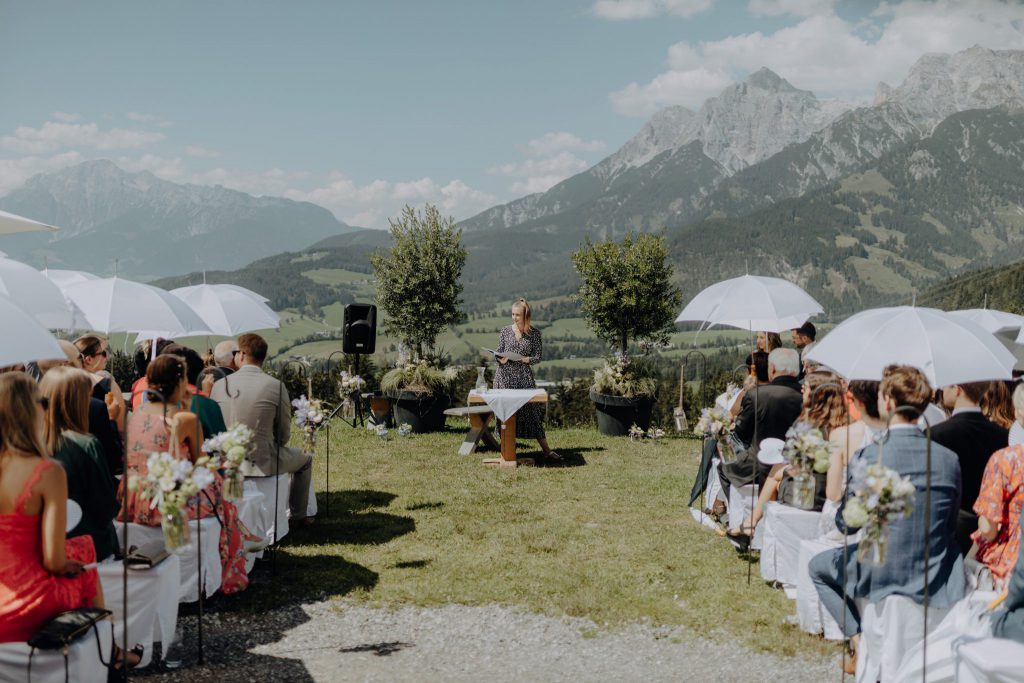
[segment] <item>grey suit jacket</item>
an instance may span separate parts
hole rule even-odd
[[[291,420],[291,404],[287,390],[280,381],[268,375],[256,366],[245,365],[228,377],[216,381],[211,392],[211,397],[220,405],[226,423],[229,427],[234,423],[243,423],[254,431],[255,447],[242,466],[243,475],[257,477],[274,475],[279,448],[284,448],[290,438]]]
[[[876,602],[890,595],[902,595],[922,603],[926,584],[924,556],[925,522],[928,519],[929,555],[927,566],[927,584],[930,607],[947,608],[964,597],[966,590],[965,570],[955,539],[955,533],[961,497],[961,475],[959,461],[954,452],[936,443],[932,444],[931,506],[925,506],[926,470],[926,436],[919,428],[894,428],[882,448],[882,464],[909,478],[917,490],[911,515],[890,525],[886,563],[880,567],[858,563],[852,549],[848,566],[849,592],[852,597],[861,597]],[[855,455],[855,459],[872,464],[878,461],[879,445],[870,444]]]

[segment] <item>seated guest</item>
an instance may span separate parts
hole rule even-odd
[[[997,638],[1002,638],[1024,643],[1024,554],[1019,554],[1007,590],[1006,596],[999,608],[992,616],[992,635]]]
[[[128,460],[126,464],[126,475],[144,477],[147,473],[147,461],[150,454],[156,452],[169,452],[176,458],[194,461],[200,456],[203,437],[196,415],[177,406],[190,400],[185,360],[175,355],[161,355],[148,366],[147,377],[149,389],[147,399],[130,417],[126,437],[128,441]],[[221,523],[219,547],[222,567],[222,592],[229,594],[244,590],[248,584],[245,562],[245,542],[252,539],[239,519],[235,505],[222,497],[222,477],[215,473],[215,481],[202,492],[199,505],[189,507],[189,519],[216,515]],[[126,490],[123,481],[119,492],[125,503],[118,518],[140,524],[155,526],[161,523],[161,512],[137,491]]]
[[[1001,589],[1006,583],[1017,561],[1021,537],[1020,515],[1024,500],[1024,446],[1016,445],[995,452],[989,460],[984,472],[979,495],[973,506],[978,519],[978,529],[971,535],[977,547],[976,560],[989,569],[996,589]],[[1024,384],[1014,390],[1013,402],[1019,420],[1024,414]]]
[[[93,377],[93,396],[106,402],[109,408],[110,420],[121,430],[126,407],[122,391],[110,373],[106,369],[110,354],[108,341],[100,336],[87,335],[78,338],[73,342],[82,355],[82,368]]]
[[[261,336],[249,333],[238,338],[239,353],[235,356],[239,369],[228,378],[219,379],[215,384],[211,395],[220,405],[227,422],[244,424],[254,431],[254,448],[241,467],[247,477],[265,477],[292,472],[289,502],[292,520],[311,523],[313,519],[306,516],[311,477],[312,456],[287,445],[291,431],[291,405],[288,393],[282,382],[264,373],[262,367],[267,355],[268,345]],[[231,389],[230,395],[226,387],[229,380]]]
[[[65,471],[48,455],[43,440],[43,414],[40,408],[41,397],[35,382],[25,373],[11,372],[0,375],[0,577],[0,642],[24,642],[51,618],[62,612],[79,607],[102,604],[98,578],[95,570],[83,571],[83,565],[95,561],[95,553],[89,536],[65,539],[66,504],[68,493]]]
[[[119,508],[114,480],[110,474],[98,440],[87,433],[88,413],[92,384],[90,375],[82,370],[70,367],[56,367],[47,371],[40,384],[40,390],[47,403],[45,410],[45,444],[63,466],[67,477],[68,497],[82,508],[82,521],[67,534],[69,538],[85,535],[91,536],[98,560],[104,560],[115,552],[117,541],[113,522]]]
[[[848,382],[847,401],[847,408],[852,421],[848,428],[845,425],[835,428],[829,436],[834,445],[826,478],[826,502],[822,509],[830,508],[831,517],[825,520],[825,532],[834,529],[834,515],[843,498],[847,476],[847,466],[852,455],[871,442],[872,434],[884,432],[885,424],[880,418],[878,411],[878,390],[879,382],[867,380],[856,380]]]
[[[805,356],[815,342],[816,336],[816,329],[814,325],[808,321],[798,328],[791,329],[791,339],[793,344],[800,356],[800,361],[801,369],[799,379],[803,379],[805,372]]]
[[[210,437],[226,431],[226,427],[221,409],[217,402],[201,394],[197,389],[198,379],[203,368],[201,357],[196,350],[175,344],[169,344],[161,351],[161,355],[168,354],[180,356],[185,359],[187,372],[188,388],[192,398],[189,410],[198,416],[205,436]]]
[[[236,359],[239,349],[236,340],[230,339],[219,342],[214,349],[214,355],[215,367],[221,371],[218,377],[230,375],[237,370]]]
[[[990,382],[973,382],[944,387],[942,391],[943,407],[951,411],[951,418],[931,428],[931,435],[934,442],[945,446],[958,455],[962,476],[962,496],[956,536],[962,555],[966,555],[972,546],[971,535],[977,528],[977,518],[972,509],[980,491],[982,477],[991,454],[1008,446],[1008,430],[987,419],[982,413],[979,404],[983,397],[990,389]]]
[[[779,348],[770,353],[768,359],[769,384],[755,387],[753,391],[748,391],[741,402],[740,411],[735,423],[734,434],[748,447],[739,453],[735,463],[719,464],[719,475],[727,496],[729,486],[743,486],[756,482],[762,485],[771,468],[759,463],[756,458],[762,440],[766,438],[777,438],[785,440],[785,434],[800,414],[803,403],[800,385],[796,378],[799,370],[799,361],[797,353],[790,349]],[[755,421],[757,434],[755,439]]]
[[[123,444],[118,427],[111,422],[108,406],[104,400],[90,396],[88,404],[88,433],[97,439],[112,481],[116,487],[116,476],[122,472],[124,452]],[[57,340],[66,356],[65,360],[39,361],[38,366],[43,374],[56,367],[71,367],[82,369],[82,359],[81,354],[73,343],[63,340]]]
[[[1009,387],[1007,382],[996,380],[989,383],[989,388],[982,397],[978,405],[984,415],[991,421],[1004,428],[1009,430],[1016,421],[1015,416],[1015,408],[1012,397],[1012,382]]]
[[[921,603],[927,589],[930,608],[946,609],[965,596],[966,584],[963,562],[955,542],[956,521],[960,502],[960,468],[956,453],[939,444],[932,444],[930,507],[925,505],[927,437],[916,423],[915,416],[896,409],[906,407],[923,413],[931,398],[931,389],[921,370],[907,366],[890,366],[885,369],[879,391],[878,405],[880,417],[890,425],[883,445],[871,443],[854,456],[854,462],[876,463],[882,447],[882,463],[913,483],[916,491],[912,512],[903,519],[892,522],[888,529],[888,546],[893,549],[881,566],[857,562],[857,544],[849,546],[847,566],[843,566],[844,548],[839,548],[816,555],[810,560],[809,573],[824,606],[851,639],[855,651],[859,643],[860,613],[855,601],[860,598],[876,604],[890,595],[900,595]],[[856,532],[844,522],[841,509],[836,518],[840,531]],[[929,553],[925,566],[923,528],[929,528]],[[843,662],[848,673],[855,667],[856,653],[853,662]]]
[[[839,428],[844,429],[844,439],[847,418],[844,394],[840,378],[831,372],[816,371],[809,374],[802,385],[803,410],[797,420],[820,430],[825,438],[831,439],[831,434]],[[763,516],[764,506],[767,502],[778,499],[782,504],[791,504],[790,492],[794,475],[793,468],[787,462],[772,467],[759,496],[759,500],[750,517],[745,520],[739,533],[731,533],[731,535],[752,535],[755,528]],[[815,493],[814,510],[820,511],[825,500],[826,488],[826,473],[811,472],[815,482]],[[837,451],[840,446],[838,439],[833,443]]]
[[[744,386],[734,400],[729,408],[730,412],[734,417],[739,414],[742,404],[742,400],[748,391],[752,390],[754,386],[759,386],[769,384],[770,382],[768,374],[768,353],[762,352],[755,352],[752,356],[753,370],[752,374],[747,375],[744,382]]]
[[[155,357],[153,353],[153,344],[156,344],[157,356],[167,346],[174,343],[170,340],[159,338],[155,340],[145,340],[140,344],[133,357],[135,372],[137,378],[133,383],[131,389],[131,400],[132,410],[137,409],[145,399],[147,385],[146,374],[149,364]]]

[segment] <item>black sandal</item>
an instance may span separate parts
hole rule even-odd
[[[109,668],[111,672],[121,672],[126,664],[128,669],[135,669],[141,662],[146,649],[142,644],[137,644],[125,653],[125,651],[115,644],[114,650]],[[138,658],[133,662],[128,662],[128,655],[134,655]]]
[[[544,457],[545,461],[556,463],[565,463],[565,458],[553,450],[552,450],[545,454]]]

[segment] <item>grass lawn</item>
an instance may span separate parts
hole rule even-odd
[[[746,585],[747,565],[728,543],[692,520],[685,506],[699,454],[697,441],[672,438],[659,443],[638,443],[603,437],[591,429],[549,431],[550,442],[577,467],[496,469],[480,465],[481,455],[461,457],[455,453],[464,427],[454,421],[448,432],[380,443],[375,436],[335,421],[331,436],[331,494],[320,493],[320,517],[315,527],[292,530],[277,553],[277,576],[271,585],[255,585],[240,598],[225,600],[225,609],[271,609],[306,599],[346,596],[381,606],[498,603],[547,614],[587,617],[603,628],[616,628],[632,623],[687,626],[705,637],[737,639],[753,647],[782,655],[831,656],[837,649],[782,622],[794,610],[793,603],[759,579],[756,565],[751,585]],[[315,464],[318,491],[326,491],[325,434]],[[528,455],[536,445],[521,442],[520,455]]]

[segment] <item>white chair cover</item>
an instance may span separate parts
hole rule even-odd
[[[178,601],[189,603],[198,601],[198,555],[196,541],[198,533],[198,523],[202,523],[202,558],[205,596],[209,597],[220,589],[222,578],[222,568],[219,550],[220,524],[215,516],[189,522],[192,545],[187,551],[178,554],[180,562],[180,575]],[[159,526],[148,526],[132,523],[128,525],[129,545],[140,545],[162,539],[164,534]],[[119,545],[123,544],[123,523],[115,522]]]
[[[163,642],[165,656],[166,649],[173,640],[177,620],[180,584],[180,558],[173,554],[151,569],[128,569],[128,648],[140,643],[145,649],[139,668],[147,666],[151,662],[154,642]],[[104,595],[105,606],[112,611],[115,625],[115,637],[118,644],[122,643],[125,621],[123,581],[123,567],[121,562],[110,561],[99,564],[97,568]]]
[[[767,581],[775,581],[792,586],[796,586],[799,567],[800,541],[816,539],[818,535],[820,513],[803,510],[776,502],[770,502],[765,505],[764,515],[759,526],[764,529],[760,559],[761,576]]]
[[[315,517],[318,512],[318,506],[315,488],[315,476],[310,476],[307,510],[306,515],[310,517]]]
[[[976,592],[954,605],[939,625],[930,633],[927,644],[927,682],[932,683],[953,683],[956,679],[956,664],[954,652],[961,644],[991,637],[991,620],[987,605],[994,597],[994,593],[980,593]],[[924,680],[923,641],[908,651],[893,679],[894,683],[917,683]]]
[[[841,547],[841,543],[823,539],[801,541],[796,576],[797,612],[800,628],[807,633],[824,635],[825,639],[838,641],[844,639],[840,626],[822,605],[809,573],[809,562],[816,554]]]
[[[956,660],[956,683],[1019,683],[1024,680],[1024,644],[1011,640],[990,637],[973,642],[961,642],[953,647]],[[929,670],[929,682],[931,678]]]
[[[37,650],[32,657],[31,680],[28,676],[28,665],[31,649],[26,643],[2,643],[0,647],[0,681],[11,682],[31,681],[31,683],[65,683],[65,660],[61,650],[42,651]],[[79,683],[106,683],[108,670],[99,657],[102,651],[104,660],[109,662],[109,654],[112,649],[112,629],[109,621],[103,621],[69,648],[67,667],[70,680]]]
[[[275,499],[274,476],[267,477],[246,477],[244,486],[246,491],[252,491],[262,493],[264,497],[262,505],[259,509],[260,521],[257,525],[262,531],[262,535],[269,539],[274,538],[275,516],[273,510]],[[288,519],[288,510],[291,474],[282,474],[276,477],[278,507],[276,516],[277,522],[277,533],[276,540],[279,541],[287,535],[289,530]],[[251,527],[249,528],[255,533],[260,533]]]
[[[743,486],[731,486],[729,491],[728,512],[728,522],[730,530],[739,530],[742,524],[744,519],[750,516],[758,495],[758,489],[757,485],[752,484]]]
[[[862,633],[858,650],[856,673],[856,683],[874,683],[878,681],[891,681],[897,673],[905,655],[922,641],[924,634],[924,611],[921,605],[904,596],[892,595],[876,603],[858,600],[861,610],[861,623]],[[934,632],[950,609],[928,608],[928,633]]]

